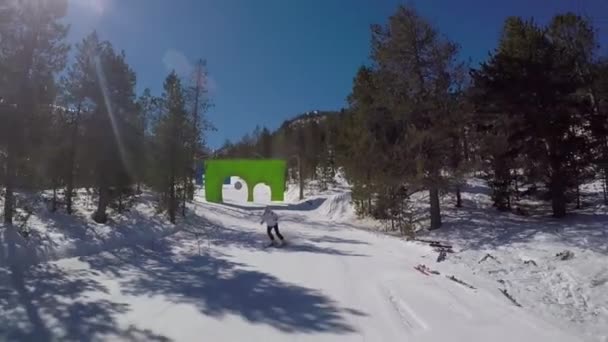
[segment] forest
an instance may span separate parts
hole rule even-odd
[[[355,76],[347,107],[335,112],[316,111],[303,114],[286,122],[274,132],[259,127],[236,143],[227,141],[219,152],[226,156],[268,157],[288,158],[292,177],[318,181],[322,188],[332,182],[336,172],[341,171],[352,186],[352,195],[358,214],[387,222],[394,229],[406,233],[411,232],[412,194],[422,191],[428,192],[430,229],[442,227],[441,206],[463,206],[459,189],[468,176],[474,175],[484,178],[491,187],[493,204],[496,210],[527,214],[517,203],[526,197],[548,202],[554,217],[560,218],[581,205],[580,186],[593,181],[602,182],[605,203],[608,203],[608,56],[601,55],[597,30],[589,19],[573,13],[556,14],[545,26],[530,18],[510,17],[504,21],[497,46],[479,66],[463,60],[458,43],[447,38],[413,8],[401,6],[384,24],[371,26],[370,64],[361,66]],[[448,192],[450,201],[440,200]]]
[[[206,62],[201,59],[188,79],[182,79],[173,71],[164,80],[162,94],[155,96],[147,89],[136,95],[137,76],[127,61],[126,51],[116,51],[111,42],[102,39],[93,31],[72,47],[66,43],[69,26],[61,20],[66,14],[68,3],[64,0],[48,1],[16,1],[0,6],[0,138],[0,161],[4,222],[10,224],[19,204],[19,194],[53,190],[50,211],[63,210],[72,214],[76,188],[90,189],[96,199],[95,222],[102,223],[108,220],[107,208],[111,206],[120,214],[128,205],[130,198],[141,191],[143,185],[158,193],[159,208],[166,211],[171,222],[175,222],[175,216],[193,196],[195,160],[200,159],[205,145],[205,131],[212,128],[204,116],[211,104],[208,96]],[[75,56],[68,62],[70,51]]]
[[[206,135],[214,127],[205,117],[212,105],[208,90],[206,61],[200,58],[192,77],[183,78],[172,71],[164,81],[162,94],[153,95],[149,89],[137,94],[137,76],[128,62],[128,52],[119,51],[93,31],[72,47],[66,41],[69,26],[62,21],[67,12],[67,0],[22,2],[0,6],[0,181],[4,223],[11,224],[21,193],[54,192],[50,210],[71,213],[76,189],[89,188],[95,196],[97,208],[92,218],[97,222],[107,222],[109,206],[120,214],[128,205],[129,199],[147,187],[157,194],[159,207],[173,223],[194,195],[196,165],[208,158],[283,158],[288,160],[290,177],[304,186],[313,179],[328,187],[337,173],[342,173],[352,186],[352,198],[359,215],[385,221],[404,233],[408,232],[412,193],[428,191],[430,229],[442,227],[441,206],[461,206],[460,187],[471,174],[482,176],[491,186],[494,205],[500,211],[517,211],[520,198],[533,197],[547,201],[557,219],[581,205],[580,186],[591,181],[602,181],[605,200],[608,204],[608,56],[601,55],[597,30],[589,19],[570,12],[557,15],[544,25],[530,18],[510,17],[503,24],[497,46],[479,66],[464,60],[458,43],[449,39],[411,6],[400,6],[386,22],[371,26],[370,63],[357,70],[346,107],[336,111],[315,111],[298,116],[273,131],[259,127],[238,141],[225,143],[217,152],[207,148]],[[453,193],[454,203],[441,200],[445,193]]]

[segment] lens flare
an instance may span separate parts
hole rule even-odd
[[[104,14],[108,10],[109,6],[109,0],[71,0],[71,4],[72,3],[77,6],[81,9],[88,11],[96,15],[100,16]]]
[[[131,178],[134,174],[133,169],[130,164],[126,153],[125,146],[122,140],[122,138],[112,106],[110,98],[106,80],[101,63],[100,59],[97,55],[94,59],[95,65],[95,71],[99,81],[99,86],[100,86],[107,112],[109,117],[112,128],[117,144],[121,161],[127,172]]]

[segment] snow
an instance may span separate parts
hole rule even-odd
[[[115,220],[111,220],[106,224],[98,224],[90,218],[96,208],[85,190],[81,190],[75,199],[73,216],[67,215],[63,209],[53,214],[48,210],[50,193],[43,194],[44,201],[36,202],[29,199],[34,195],[22,196],[21,200],[29,204],[33,209],[33,213],[26,221],[17,219],[14,226],[21,226],[30,233],[26,240],[16,232],[17,227],[9,227],[4,230],[0,224],[0,266],[16,263],[23,265],[75,256],[94,254],[102,251],[136,243],[144,243],[158,239],[175,231],[176,227],[170,224],[161,216],[156,214],[153,202],[153,195],[149,192],[144,192],[126,213]],[[9,254],[9,244],[17,247],[14,254]]]
[[[175,229],[155,215],[150,199],[142,198],[135,211],[108,225],[94,226],[85,217],[61,218],[110,235],[118,227],[138,227],[146,232],[152,224],[164,236],[112,246],[99,253],[80,253],[29,266],[16,263],[0,267],[0,340],[19,341],[245,341],[490,341],[606,341],[606,282],[604,242],[589,239],[600,231],[597,240],[605,239],[605,222],[590,213],[588,221],[574,216],[569,223],[552,223],[546,231],[532,233],[544,220],[495,213],[485,206],[488,198],[483,184],[468,187],[465,196],[467,210],[446,210],[446,228],[426,235],[454,242],[457,253],[449,254],[446,262],[436,263],[437,253],[429,246],[362,229],[354,216],[347,185],[342,182],[322,193],[310,188],[305,202],[291,196],[294,187],[288,187],[286,203],[244,203],[242,193],[229,186],[224,187],[225,204],[206,203],[202,190],[198,192],[187,216]],[[258,221],[264,206],[271,205],[279,215],[281,232],[290,243],[282,248],[261,248],[267,243],[266,230]],[[31,226],[55,242],[71,232],[42,221]],[[497,277],[523,307],[517,307],[501,294]],[[412,267],[423,263],[442,274],[425,276]],[[575,252],[573,260],[556,260],[555,254],[565,249]],[[472,290],[445,277],[453,275],[476,288]],[[265,187],[255,188],[254,198],[268,198]],[[64,245],[76,245],[92,237],[83,235]],[[491,259],[477,263],[487,253],[494,255],[500,264]],[[523,264],[523,260],[534,259],[538,267]],[[65,248],[65,256],[75,251]],[[586,232],[587,237],[575,233]]]
[[[509,213],[500,213],[490,208],[489,191],[481,179],[470,179],[463,194],[464,208],[459,210],[444,205],[445,224],[443,228],[421,236],[452,243],[457,253],[448,256],[447,262],[456,266],[463,266],[475,273],[495,281],[496,285],[506,289],[527,309],[545,319],[577,333],[587,341],[608,341],[608,217],[606,207],[601,204],[601,187],[596,183],[583,187],[584,196],[589,206],[576,211],[567,218],[559,220],[546,216],[522,216]],[[562,260],[555,255],[565,251],[573,252],[574,257],[569,260]],[[543,203],[530,203],[541,208],[540,212],[549,212],[548,208],[542,210]],[[488,253],[494,257],[481,261]]]

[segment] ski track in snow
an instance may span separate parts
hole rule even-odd
[[[391,288],[392,284],[389,286],[385,286],[382,290],[384,294],[393,307],[393,308],[399,315],[403,323],[407,326],[410,333],[420,333],[426,330],[430,329],[426,321],[419,316],[406,302],[406,301],[401,298],[397,296]]]

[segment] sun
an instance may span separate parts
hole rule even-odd
[[[100,16],[107,12],[109,5],[109,0],[70,0],[70,3],[82,10],[84,10],[94,14]]]

